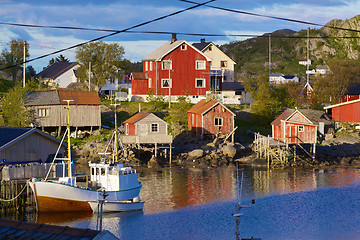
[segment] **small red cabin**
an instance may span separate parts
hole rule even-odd
[[[308,143],[315,144],[317,141],[317,126],[298,110],[296,109],[287,109],[278,117],[271,123],[272,127],[272,135],[274,139],[286,143],[293,144],[300,143],[300,144],[304,143]]]
[[[228,134],[232,132],[234,128],[234,120],[235,114],[222,104],[218,101],[214,100],[207,101],[204,99],[192,107],[188,112],[188,128],[192,131],[203,135],[206,134]]]

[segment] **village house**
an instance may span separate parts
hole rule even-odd
[[[70,126],[77,128],[84,128],[92,130],[94,128],[98,129],[101,128],[101,112],[100,107],[101,103],[97,92],[91,91],[76,91],[54,90],[47,90],[45,91],[36,91],[26,92],[25,101],[25,107],[30,108],[34,119],[33,124],[35,127],[46,128],[59,128],[59,135],[61,131],[61,127],[66,127],[68,123],[67,116],[67,100],[70,100]]]
[[[49,162],[53,159],[61,141],[35,128],[27,128],[5,127],[0,127],[0,159],[9,163],[24,163],[36,161]],[[59,153],[64,154],[67,144],[63,143],[60,149]]]
[[[188,129],[196,133],[203,135],[219,135],[217,134],[226,135],[232,133],[235,127],[235,114],[231,111],[225,106],[221,103],[215,100],[207,100],[202,100],[187,111],[188,115]]]
[[[300,65],[309,66],[311,65],[312,61],[310,59],[304,58],[305,59],[300,59],[299,62]]]
[[[272,127],[272,135],[274,139],[285,143],[292,144],[301,144],[305,143],[316,144],[317,140],[317,132],[318,126],[311,121],[302,113],[296,109],[287,109],[271,123]]]
[[[40,73],[36,75],[36,78],[39,79],[45,84],[52,88],[66,88],[69,84],[77,82],[76,71],[76,69],[81,66],[78,63],[74,62],[57,62],[47,67],[42,71]]]
[[[146,100],[146,96],[144,100],[144,98],[152,88],[152,81],[148,79],[147,73],[141,72],[134,72],[130,74],[129,78],[132,84],[131,88],[129,90],[129,96],[131,97],[130,101],[136,102],[138,101],[142,101]],[[136,93],[135,95],[132,93]]]
[[[252,102],[250,92],[246,92],[244,87],[241,82],[224,82],[222,86],[222,89],[221,94],[222,98],[221,100],[223,104],[251,104]]]
[[[211,42],[205,42],[205,39],[201,39],[201,43],[193,43],[193,46],[197,48],[198,50],[202,52],[211,59],[210,68],[210,87],[212,90],[221,91],[222,89],[222,84],[225,82],[234,82],[234,67],[236,63],[213,43]]]
[[[283,75],[285,74],[279,73],[272,73],[269,78],[269,81],[270,85],[285,84],[285,83],[294,82],[299,83],[299,78],[295,76]]]
[[[360,84],[356,84],[352,86],[351,86],[344,96],[342,98],[342,102],[346,102],[355,100],[360,99]]]
[[[356,99],[354,100],[348,101],[324,107],[324,108],[329,115],[332,116],[332,120],[341,122],[346,123],[360,123],[360,99]]]
[[[163,95],[172,101],[176,101],[178,96],[185,95],[189,95],[192,102],[197,102],[205,97],[210,88],[210,65],[211,59],[185,40],[177,40],[175,34],[173,34],[172,40],[166,43],[142,59],[143,65],[143,71],[147,76],[147,83],[144,87],[142,81],[132,81],[132,87],[131,94],[145,100],[148,91],[152,91],[155,96]]]

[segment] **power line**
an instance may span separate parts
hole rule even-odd
[[[0,69],[1,70],[3,70],[27,63],[43,58],[62,52],[68,50],[93,42],[98,41],[105,38],[116,35],[120,33],[128,31],[132,29],[152,23],[158,21],[162,20],[169,17],[174,16],[181,13],[197,8],[211,2],[216,1],[214,0],[210,0],[203,3],[198,4],[194,6],[174,12],[154,19],[141,23],[125,29],[108,34],[88,41],[81,43],[65,48],[58,50],[54,52],[37,57],[32,59],[26,60],[24,62],[16,64],[3,68]]]
[[[286,21],[303,24],[316,26],[321,27],[334,28],[332,29],[351,31],[356,32],[360,32],[360,30],[345,28],[338,27],[325,25],[311,22],[300,20],[293,19],[281,17],[272,16],[268,15],[261,14],[249,12],[238,10],[231,9],[214,6],[206,4],[204,5],[207,6],[207,7],[225,11],[242,14],[254,16],[267,18],[279,20]],[[187,0],[178,0],[180,1],[193,4],[197,4],[199,3]]]

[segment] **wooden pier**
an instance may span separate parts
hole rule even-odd
[[[11,180],[7,181],[3,180],[0,180],[0,209],[1,213],[6,213],[23,212],[21,213],[29,212],[33,212],[36,210],[33,192],[30,187],[28,183],[29,180]]]
[[[300,162],[301,164],[312,165],[315,155],[315,146],[311,146],[311,151],[309,151],[314,153],[310,154],[300,143],[293,144],[285,143],[279,140],[276,140],[269,136],[264,136],[256,132],[253,146],[253,150],[257,155],[258,158],[263,158],[267,159],[268,168],[284,168],[292,164],[296,164]],[[297,153],[300,149],[301,154]]]

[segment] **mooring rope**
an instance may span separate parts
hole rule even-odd
[[[0,201],[6,202],[10,202],[16,199],[20,196],[27,186],[27,184],[25,184],[23,188],[17,196],[13,198],[8,200],[6,199],[1,199],[0,197]]]

